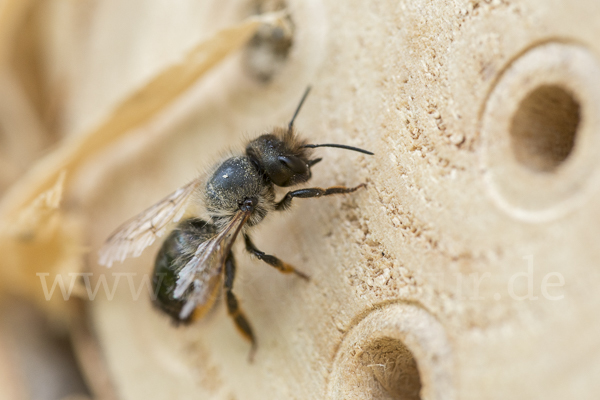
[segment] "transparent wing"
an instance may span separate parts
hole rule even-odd
[[[207,301],[207,297],[210,293],[211,279],[215,276],[221,273],[225,261],[238,234],[250,215],[250,212],[238,211],[231,220],[220,233],[213,238],[202,243],[197,249],[193,257],[180,272],[174,294],[174,298],[181,298],[188,288],[192,286],[192,292],[188,297],[178,317],[183,320],[188,318],[196,307],[203,304]]]
[[[201,185],[201,180],[196,179],[173,193],[127,222],[122,225],[108,238],[99,252],[99,263],[108,267],[112,265],[114,261],[123,261],[129,257],[138,257],[146,247],[150,246],[156,239],[164,234],[167,225],[172,222],[177,222],[181,217],[192,194]]]

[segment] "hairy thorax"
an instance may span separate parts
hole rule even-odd
[[[273,184],[265,180],[264,176],[257,169],[248,156],[236,156],[228,159],[221,163],[208,179],[206,186],[204,203],[211,218],[217,223],[230,218],[240,209],[240,205],[247,199],[255,198],[258,202],[255,210],[248,221],[248,225],[254,225],[260,222],[274,206],[274,193]]]

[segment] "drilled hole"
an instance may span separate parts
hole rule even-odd
[[[255,79],[263,83],[267,83],[271,81],[278,72],[282,69],[286,62],[293,44],[293,39],[294,25],[289,14],[276,26],[266,24],[260,27],[258,31],[249,42],[244,53],[244,63],[247,73]],[[253,9],[253,13],[259,15],[268,12],[282,11],[286,9],[286,4],[284,0],[255,0]]]
[[[512,148],[517,160],[525,166],[538,171],[551,172],[563,163],[571,153],[575,144],[577,129],[580,123],[580,105],[571,93],[556,85],[545,85],[539,87],[530,93],[521,103],[512,121],[510,131],[512,142]]]
[[[361,359],[363,366],[372,377],[372,399],[401,400],[420,400],[421,381],[416,361],[413,355],[410,351],[400,340],[389,338],[381,338],[369,346],[362,355]]]

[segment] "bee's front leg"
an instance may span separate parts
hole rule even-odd
[[[325,188],[306,188],[288,192],[281,201],[276,204],[276,210],[280,211],[288,209],[291,205],[292,199],[296,197],[299,198],[309,198],[326,196],[336,194],[344,194],[353,192],[363,187],[367,187],[364,183],[355,187],[349,188],[342,186],[337,186],[324,189]]]

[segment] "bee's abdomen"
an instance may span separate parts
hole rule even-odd
[[[217,232],[216,226],[196,218],[192,218],[183,221],[168,235],[158,253],[156,258],[152,280],[153,292],[155,296],[153,302],[157,308],[171,316],[176,323],[188,323],[193,319],[193,315],[183,321],[178,317],[188,295],[191,288],[179,299],[175,299],[173,295],[176,285],[179,273],[192,258],[199,244],[213,237]]]

